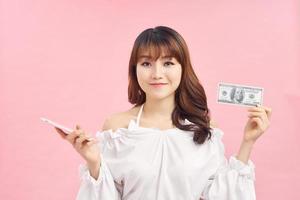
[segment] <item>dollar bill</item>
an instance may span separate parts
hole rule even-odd
[[[237,84],[227,83],[219,83],[218,86],[218,93],[217,102],[220,103],[231,104],[235,105],[250,106],[262,105],[263,103],[263,88],[259,87],[250,86]]]

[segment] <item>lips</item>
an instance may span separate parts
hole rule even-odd
[[[166,85],[168,83],[150,83],[150,85]]]
[[[150,83],[151,86],[155,88],[163,88],[163,86],[167,85],[167,83]]]

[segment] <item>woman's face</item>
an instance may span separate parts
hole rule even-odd
[[[139,85],[146,94],[146,98],[152,98],[161,99],[169,96],[170,95],[174,95],[176,90],[180,84],[182,69],[181,64],[175,59],[177,58],[171,57],[161,56],[155,61],[145,54],[144,56],[141,56],[137,64],[137,77]],[[157,83],[161,83],[158,86]]]

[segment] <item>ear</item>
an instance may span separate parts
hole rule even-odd
[[[210,123],[210,127],[213,128],[218,128],[218,127],[217,123],[213,120],[211,118]]]

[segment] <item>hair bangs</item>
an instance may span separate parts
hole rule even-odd
[[[179,56],[178,47],[177,47],[175,42],[171,42],[168,40],[164,40],[154,37],[149,38],[144,42],[142,42],[137,50],[136,54],[137,62],[141,59],[143,58],[147,58],[154,61],[161,57],[175,57],[179,62]]]

